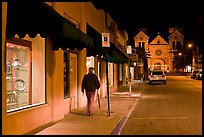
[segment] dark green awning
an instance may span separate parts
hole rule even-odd
[[[87,49],[87,56],[103,56],[105,57],[107,55],[108,62],[121,63],[128,63],[128,59],[129,59],[126,53],[125,53],[117,47],[111,42],[109,47],[106,48],[102,47],[102,35],[99,33],[92,27],[88,24],[87,25],[87,35],[91,37],[93,39],[94,43],[94,49]]]
[[[67,48],[71,49],[78,48],[76,49],[90,48],[90,49],[94,47],[93,39],[88,36],[75,26],[69,22],[62,16],[57,12],[50,6],[43,2],[37,1],[32,1],[28,2],[24,1],[22,2],[12,1],[12,0],[8,2],[7,15],[7,30],[6,34],[7,38],[13,38],[17,33],[20,38],[24,38],[27,33],[31,38],[33,38],[38,34],[42,35],[40,36],[44,38],[48,36],[50,36],[53,40],[54,41],[53,48],[55,50],[59,48]]]
[[[129,59],[127,55],[121,50],[112,43],[110,43],[110,47],[109,47],[106,49],[104,49],[104,56],[107,55],[108,59],[107,57],[108,62],[113,62],[119,64],[128,63]]]
[[[88,24],[87,25],[86,29],[87,31],[87,35],[89,36],[93,39],[94,43],[94,49],[88,50],[87,49],[87,54],[88,58],[90,56],[98,56],[96,55],[100,56],[104,55],[104,50],[102,46],[102,35],[99,33],[92,27]]]

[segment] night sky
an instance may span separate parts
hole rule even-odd
[[[121,0],[117,1],[109,0],[95,0],[93,3],[96,8],[101,8],[108,12],[112,17],[118,24],[119,29],[126,29],[128,33],[131,46],[134,42],[133,37],[142,29],[146,31],[146,33],[149,37],[150,43],[157,35],[159,31],[161,35],[168,43],[169,29],[171,27],[176,27],[181,29],[184,36],[184,43],[186,45],[190,42],[200,47],[204,46],[203,37],[203,9],[201,1],[193,0],[187,1],[173,0],[169,1],[163,0],[164,1],[150,0]]]

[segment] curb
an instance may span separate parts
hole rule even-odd
[[[110,135],[120,135],[120,133],[127,120],[134,109],[138,101],[138,99],[136,99],[133,104],[132,106],[131,104],[131,108],[127,115],[128,116],[124,115],[119,121],[119,122],[113,130]],[[140,99],[140,97],[142,94],[142,92],[139,97]]]

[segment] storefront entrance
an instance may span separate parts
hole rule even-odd
[[[77,108],[77,55],[72,53],[70,53],[70,109],[73,110],[75,108]]]

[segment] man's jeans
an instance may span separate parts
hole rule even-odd
[[[93,112],[94,100],[95,96],[95,92],[86,92],[87,100],[87,109],[89,114],[92,114]]]

